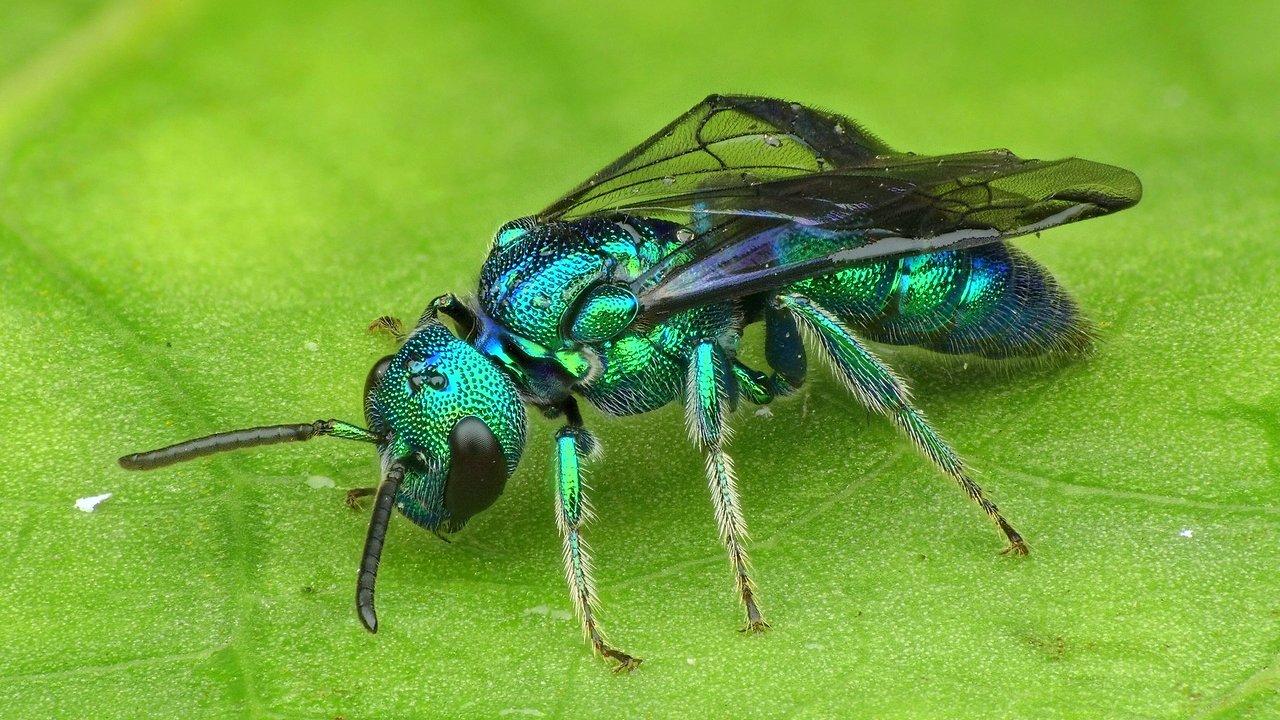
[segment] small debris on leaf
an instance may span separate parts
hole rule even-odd
[[[80,498],[75,501],[75,506],[78,510],[88,513],[93,512],[99,504],[112,497],[113,493],[107,493],[88,497]]]

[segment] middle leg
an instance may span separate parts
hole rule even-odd
[[[730,434],[725,422],[728,411],[728,396],[727,383],[734,381],[729,363],[712,340],[702,340],[695,346],[688,370],[686,393],[686,414],[690,436],[707,454],[707,474],[721,538],[728,552],[738,592],[746,611],[747,621],[744,631],[759,632],[768,628],[756,601],[756,588],[750,574],[750,561],[745,548],[747,531],[737,490],[732,458],[723,450]]]

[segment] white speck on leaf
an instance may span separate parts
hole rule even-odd
[[[327,476],[317,475],[309,475],[306,479],[307,485],[313,489],[323,489],[335,487],[335,481]]]
[[[773,414],[771,408],[767,406],[762,406],[753,413],[755,417],[772,418]]]
[[[764,142],[769,146],[774,148],[780,147],[782,143],[777,137],[770,134],[763,135]]]
[[[305,349],[311,352],[318,352],[320,348],[318,343],[314,341],[307,341],[304,345]]]
[[[75,501],[75,508],[81,511],[88,513],[93,512],[100,503],[112,497],[113,493],[105,493],[103,494],[88,497],[80,498]]]
[[[1193,538],[1193,529],[1187,528],[1180,531],[1180,536],[1186,538]]]
[[[696,664],[696,658],[692,657],[687,657],[686,659],[686,663],[691,666]]]
[[[540,605],[531,608],[527,608],[523,611],[522,615],[537,615],[547,617],[554,620],[570,620],[574,617],[571,612],[561,609],[553,609],[545,605]]]
[[[805,644],[804,647],[807,650],[819,650],[823,649],[823,645],[819,643],[810,642]]]

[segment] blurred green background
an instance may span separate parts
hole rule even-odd
[[[583,3],[8,1],[0,4],[0,610],[0,706],[7,717],[619,717],[1280,718],[1280,258],[1275,241],[1280,195],[1280,6],[1273,3],[635,3],[611,10]],[[331,441],[224,456],[144,475],[118,470],[117,455],[224,428],[334,416],[359,420],[364,372],[388,347],[363,329],[384,312],[412,318],[435,293],[471,290],[491,233],[502,221],[536,210],[711,92],[772,94],[850,114],[897,148],[936,153],[1006,146],[1030,158],[1078,155],[1135,169],[1148,193],[1136,209],[1020,242],[1073,292],[1106,333],[1097,358],[1065,367],[1009,369],[888,351],[933,420],[971,462],[1034,549],[1027,560],[996,557],[1002,542],[988,523],[879,419],[869,418],[824,374],[769,418],[739,413],[735,449],[764,606],[775,630],[745,638],[695,450],[685,439],[679,407],[623,421],[589,415],[609,451],[593,470],[596,522],[590,526],[610,637],[647,661],[637,674],[615,677],[582,644],[562,582],[549,476],[552,424],[535,420],[527,457],[504,497],[450,547],[397,518],[379,579],[382,632],[368,636],[352,614],[353,579],[367,517],[342,507],[344,489],[374,481],[370,449]],[[92,515],[73,509],[77,497],[114,492]]]

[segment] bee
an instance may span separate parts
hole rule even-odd
[[[808,353],[816,354],[863,406],[890,419],[940,472],[955,481],[1005,535],[1007,554],[1026,555],[1024,539],[971,477],[963,461],[916,407],[904,382],[868,347],[868,342],[918,346],[938,353],[995,358],[1090,352],[1091,326],[1047,271],[1008,242],[1018,236],[1122,210],[1140,201],[1141,182],[1128,170],[1082,159],[1027,160],[1003,149],[933,156],[897,152],[845,116],[766,97],[712,95],[537,214],[508,222],[496,232],[474,296],[437,296],[407,334],[392,317],[374,323],[398,336],[399,350],[375,363],[365,384],[366,427],[333,419],[230,431],[119,459],[125,469],[151,469],[221,451],[328,436],[374,444],[382,465],[379,485],[352,490],[347,500],[375,495],[357,581],[356,607],[364,627],[376,633],[375,580],[392,510],[446,539],[498,499],[520,460],[527,436],[527,407],[564,423],[556,434],[555,505],[567,582],[586,640],[618,670],[632,670],[641,660],[606,642],[598,618],[598,597],[582,532],[588,513],[581,466],[600,450],[579,409],[578,396],[613,417],[640,414],[678,401],[684,404],[689,436],[706,453],[705,475],[748,632],[768,629],[746,549],[746,523],[730,454],[728,416],[742,402],[762,405],[794,392],[806,379]],[[744,328],[762,322],[766,372],[738,358]]]

